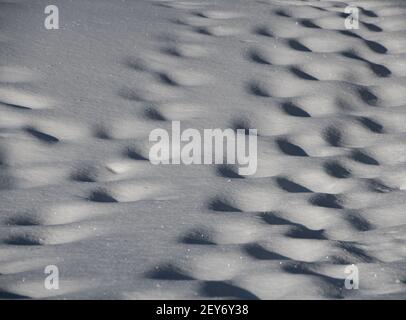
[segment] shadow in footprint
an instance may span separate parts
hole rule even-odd
[[[279,148],[283,153],[287,155],[296,156],[307,157],[308,155],[303,149],[296,145],[284,139],[278,139],[276,142]]]
[[[258,26],[260,27],[256,27],[253,32],[258,35],[263,36],[270,37],[274,37],[274,36],[271,31],[270,31],[268,27],[264,26]]]
[[[248,56],[249,60],[250,60],[256,63],[266,65],[271,65],[271,62],[266,59],[261,53],[255,50],[251,50],[248,52]]]
[[[277,177],[276,180],[277,185],[282,189],[288,192],[293,193],[306,193],[313,192],[307,188],[296,183],[284,177]]]
[[[301,25],[308,28],[321,29],[320,26],[319,26],[313,22],[309,19],[302,19],[300,22]]]
[[[95,190],[97,191],[93,191],[88,198],[88,200],[95,202],[106,203],[117,203],[118,201],[106,191],[104,190]]]
[[[351,31],[347,30],[338,30],[339,33],[343,35],[355,38],[362,39],[362,40],[364,39],[360,36]],[[347,15],[344,15],[344,17],[347,17]]]
[[[264,86],[264,85],[258,82],[254,81],[252,81],[252,82],[248,84],[248,92],[256,96],[266,98],[271,97],[271,95],[268,91]]]
[[[311,239],[322,240],[326,240],[329,239],[325,236],[325,232],[323,229],[319,230],[315,230],[309,229],[303,225],[297,225],[292,228],[292,229],[285,233],[285,235],[293,238],[300,239]]]
[[[249,291],[228,283],[224,281],[204,281],[201,286],[200,290],[202,295],[207,297],[216,298],[222,298],[226,297],[229,298],[233,298],[247,300],[259,300],[259,298],[255,295]]]
[[[212,233],[208,230],[202,227],[203,228],[196,228],[192,230],[189,230],[180,240],[181,243],[197,245],[213,245],[217,244],[213,241]]]
[[[311,52],[311,50],[304,45],[302,44],[298,41],[294,39],[289,39],[288,42],[289,47],[290,47],[295,50],[305,52]]]
[[[235,119],[231,124],[231,128],[235,131],[240,130],[244,130],[244,134],[247,135],[251,134],[250,133],[250,131],[248,131],[256,126],[251,125],[249,120],[246,118],[238,118],[240,119]]]
[[[31,235],[27,233],[28,234],[18,235],[13,235],[8,238],[4,240],[4,244],[22,246],[40,246],[44,243],[42,243],[43,240],[33,235]]]
[[[381,32],[384,30],[378,26],[374,24],[370,23],[363,22],[362,24],[370,31],[375,32]]]
[[[214,199],[214,200],[210,202],[208,207],[210,210],[222,212],[241,212],[241,210],[233,206],[225,201],[221,199]]]
[[[175,47],[165,47],[167,48],[162,48],[161,51],[162,53],[167,54],[171,56],[177,57],[179,58],[183,57],[183,54]]]
[[[391,75],[392,73],[388,68],[382,65],[378,64],[377,64],[370,62],[369,64],[371,69],[377,76],[382,77],[387,77]]]
[[[324,164],[324,168],[327,174],[336,178],[343,179],[348,178],[351,176],[351,172],[339,163],[335,161],[331,161]]]
[[[140,160],[144,161],[149,160],[143,156],[142,156],[140,152],[133,148],[127,148],[124,153],[125,155],[131,159],[136,160]]]
[[[168,75],[164,73],[158,73],[157,75],[161,82],[164,84],[172,86],[178,86],[179,84],[175,81]]]
[[[118,95],[123,98],[127,100],[141,102],[143,102],[147,100],[138,90],[129,88],[123,88],[118,91]]]
[[[144,113],[145,117],[151,120],[158,121],[165,121],[167,120],[159,111],[152,107],[147,107],[144,111]]]
[[[14,178],[12,177],[8,171],[7,166],[7,158],[6,151],[2,148],[0,146],[0,190],[8,190],[14,187],[16,182]]]
[[[171,280],[178,281],[193,280],[193,278],[188,275],[179,268],[178,267],[171,264],[164,264],[166,265],[161,265],[157,267],[153,270],[146,273],[146,277],[151,279],[164,280]]]
[[[290,221],[279,216],[278,213],[274,212],[265,212],[261,214],[261,218],[267,223],[271,225],[296,225],[296,224]]]
[[[373,120],[366,117],[360,117],[358,120],[363,126],[373,132],[378,133],[383,133],[383,126]]]
[[[95,126],[93,132],[94,137],[100,139],[104,140],[108,140],[113,139],[110,129],[108,129],[105,125],[99,124]]]
[[[229,166],[225,165],[222,165],[217,168],[217,172],[219,176],[226,178],[237,179],[244,179],[244,177],[240,175],[236,172]]]
[[[358,212],[351,210],[346,213],[345,218],[356,230],[361,231],[368,231],[373,229],[373,226]]]
[[[369,165],[379,165],[379,162],[370,156],[363,152],[359,150],[355,150],[351,153],[350,158],[358,162]]]
[[[316,273],[309,268],[309,264],[305,262],[288,262],[290,263],[285,263],[282,267],[283,270],[288,272],[292,274],[300,274],[313,275],[317,275]]]
[[[324,229],[318,230],[314,230],[310,229],[303,225],[298,223],[294,223],[290,221],[280,217],[276,214],[272,212],[268,212],[261,215],[262,219],[267,223],[271,225],[284,225],[291,226],[291,229],[284,234],[290,237],[301,239],[316,239],[320,240],[327,239],[324,233]]]
[[[336,209],[342,209],[343,207],[340,200],[336,195],[324,193],[319,193],[315,195],[311,197],[310,196],[309,202],[313,205],[321,207]]]
[[[151,71],[147,64],[143,59],[134,57],[129,57],[124,61],[124,65],[125,65],[128,67],[137,71]]]
[[[362,61],[368,64],[372,71],[378,76],[382,77],[386,77],[390,76],[392,72],[386,67],[380,64],[377,64],[370,61],[361,57],[354,53],[350,51],[346,51],[341,53],[343,56],[348,58],[357,60]]]
[[[7,154],[5,149],[4,151],[4,148],[0,146],[0,166],[6,166],[7,162]]]
[[[318,79],[301,70],[300,69],[295,67],[291,67],[290,70],[294,75],[301,79],[306,80],[318,80]]]
[[[256,259],[261,260],[288,260],[290,259],[282,255],[269,251],[259,244],[255,243],[251,243],[253,244],[248,244],[243,247],[244,251],[249,255]]]
[[[21,109],[22,110],[31,110],[31,108],[29,107],[24,106],[15,104],[9,103],[2,101],[0,101],[0,104],[5,106],[9,108]]]
[[[323,135],[324,140],[332,146],[335,147],[340,147],[341,145],[342,140],[342,136],[341,132],[338,128],[334,127],[329,127],[324,130]]]
[[[292,116],[299,117],[311,117],[309,113],[297,106],[291,102],[284,102],[281,106],[284,112]]]
[[[388,51],[386,47],[374,41],[366,40],[364,40],[367,46],[373,51],[380,54],[384,54]]]
[[[22,215],[13,217],[7,220],[7,225],[16,226],[37,226],[42,224],[40,219],[37,217],[28,214],[26,215]]]
[[[369,255],[362,249],[358,247],[356,243],[352,242],[339,241],[337,246],[346,251],[352,255],[356,257],[362,261],[367,263],[378,262],[379,260]]]
[[[354,53],[350,51],[344,51],[340,53],[342,54],[341,55],[347,58],[351,59],[360,60],[358,61],[368,62],[367,60]]]
[[[383,193],[391,192],[395,190],[395,189],[390,187],[386,185],[380,181],[376,179],[368,179],[367,185],[369,190],[374,192]]]
[[[386,47],[374,41],[364,39],[363,37],[351,31],[347,30],[339,30],[338,32],[346,36],[347,36],[363,40],[368,47],[373,51],[376,53],[383,54],[388,52],[386,51],[388,51]]]
[[[90,167],[84,167],[76,170],[71,174],[71,178],[73,181],[82,182],[86,182],[90,183],[95,182],[97,181],[98,173],[96,168]]]
[[[345,282],[341,279],[335,278],[321,274],[317,273],[310,269],[311,266],[312,265],[304,262],[288,262],[283,265],[282,268],[285,271],[292,274],[299,274],[317,277],[330,287],[326,294],[331,298],[337,299],[343,298],[342,289]]]
[[[278,9],[274,11],[275,14],[282,17],[286,17],[288,18],[292,16],[290,15],[285,11],[281,9]]]
[[[35,129],[31,127],[27,127],[26,129],[25,127],[25,131],[33,136],[39,140],[46,143],[53,144],[59,142],[59,141],[60,140],[53,136],[42,132]]]
[[[375,18],[379,16],[373,11],[367,9],[361,8],[360,8],[363,15],[370,17],[374,17]]]
[[[378,102],[378,97],[372,93],[369,89],[365,88],[360,88],[358,91],[359,95],[363,101],[369,105],[374,106],[376,106],[377,100]]]
[[[23,299],[25,300],[32,299],[31,297],[23,295],[17,294],[10,292],[2,290],[0,290],[0,299],[11,300],[16,300]]]

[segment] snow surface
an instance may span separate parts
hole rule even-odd
[[[0,298],[149,299],[243,298],[248,299],[344,299],[406,298],[406,1],[369,1],[129,0],[53,0],[60,10],[60,30],[46,30],[44,8],[51,3],[47,0],[0,1]],[[233,165],[152,165],[148,160],[148,134],[157,127],[169,129],[173,120],[180,120],[183,128],[258,128],[258,169],[255,175],[241,178]],[[360,30],[346,30],[344,8],[351,3],[361,8]],[[46,290],[44,267],[55,264],[60,270],[60,290]],[[353,263],[359,268],[359,290],[344,289],[345,267]]]

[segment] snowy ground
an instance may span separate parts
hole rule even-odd
[[[0,2],[0,298],[147,299],[245,298],[252,299],[325,299],[406,298],[406,1],[372,1],[127,0],[9,0]],[[169,129],[173,120],[180,120],[184,128],[256,128],[258,132],[258,171],[254,176],[239,177],[234,166],[208,165],[152,165],[148,160],[150,131],[159,127]],[[344,9],[349,3],[360,7],[360,30],[346,30]],[[46,30],[44,8],[50,4],[59,6],[60,30]],[[59,290],[46,290],[44,267],[55,264],[60,270]],[[359,290],[344,289],[345,267],[352,264],[359,268]]]

